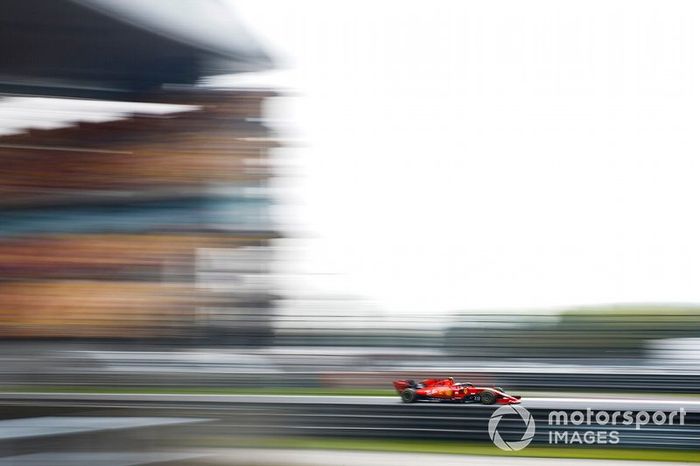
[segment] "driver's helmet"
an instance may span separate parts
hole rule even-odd
[[[448,377],[447,379],[451,384],[455,384],[453,383],[455,382],[453,377]]]

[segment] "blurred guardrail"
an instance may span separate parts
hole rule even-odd
[[[48,397],[33,398],[29,394],[15,397],[2,395],[0,405],[7,405],[17,409],[23,405],[33,409],[40,407],[44,413],[67,408],[78,411],[82,405],[89,409],[104,407],[112,415],[129,415],[136,411],[142,416],[165,416],[169,415],[208,418],[211,422],[197,424],[188,428],[190,435],[206,438],[229,438],[233,436],[327,437],[444,440],[491,443],[487,429],[490,418],[496,408],[492,406],[434,403],[403,404],[396,400],[366,401],[356,397],[347,398],[329,397],[290,402],[287,397],[270,397],[263,402],[254,397],[131,395],[114,396],[100,395],[85,397],[56,394]],[[570,439],[576,432],[583,440],[585,432],[616,431],[620,442],[593,445],[600,448],[697,449],[700,444],[700,412],[690,409],[685,413],[683,425],[679,425],[678,417],[674,424],[655,425],[651,422],[637,430],[635,426],[586,424],[550,425],[549,416],[552,410],[566,412],[570,419],[573,411],[586,411],[585,401],[565,405],[554,403],[551,408],[527,408],[535,420],[536,430],[532,443],[542,445],[550,444],[550,432],[567,433]],[[518,415],[502,417],[497,430],[504,440],[521,440],[526,426]],[[635,414],[647,406],[632,403],[610,404],[610,410],[631,411]],[[555,446],[578,448],[592,445],[587,442],[565,443],[561,441]],[[328,399],[337,398],[337,402]]]
[[[313,436],[453,440],[460,440],[472,442],[489,442],[488,423],[494,408],[478,406],[412,405],[408,406],[399,404],[383,406],[355,404],[343,405],[310,404],[306,405],[279,405],[275,408],[266,407],[271,417],[262,414],[250,428],[259,429],[261,433],[273,426],[279,434],[295,436]],[[549,432],[568,432],[570,437],[577,431],[580,437],[584,432],[602,430],[614,430],[619,432],[620,442],[614,447],[661,449],[697,449],[700,442],[700,413],[687,413],[684,426],[645,426],[638,430],[633,426],[592,426],[586,425],[548,426],[549,409],[529,409],[537,426],[533,444],[549,444]],[[521,440],[524,429],[524,422],[516,416],[511,418],[504,417],[498,426],[499,432],[505,440]],[[564,410],[569,414],[574,410]]]
[[[135,372],[73,371],[49,373],[35,373],[3,372],[0,376],[0,386],[33,386],[40,392],[42,386],[95,386],[106,388],[143,387],[169,389],[181,389],[206,387],[259,389],[272,387],[344,389],[363,388],[391,388],[391,380],[398,378],[420,379],[424,378],[450,376],[477,384],[505,386],[510,390],[563,391],[594,392],[599,391],[624,392],[700,393],[700,373],[675,374],[646,372],[631,373],[589,372],[551,372],[533,369],[527,372],[512,372],[507,370],[470,372],[447,371],[414,373],[398,372],[322,372],[306,371],[289,373],[273,371],[239,372],[234,373],[190,372],[139,373]]]

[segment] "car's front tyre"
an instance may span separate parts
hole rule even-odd
[[[481,403],[485,405],[489,405],[494,404],[496,400],[496,396],[493,392],[485,391],[480,393],[480,397]]]

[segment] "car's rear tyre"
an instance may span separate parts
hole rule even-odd
[[[416,399],[416,392],[415,390],[411,388],[407,388],[401,392],[401,398],[404,403],[411,403],[415,401]]]
[[[488,391],[484,391],[480,393],[480,397],[481,403],[485,405],[489,405],[494,404],[496,400],[496,395],[493,393]]]

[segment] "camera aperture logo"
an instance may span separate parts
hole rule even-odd
[[[534,419],[527,409],[518,405],[506,405],[495,410],[491,415],[488,426],[488,432],[491,439],[496,446],[502,450],[507,451],[516,451],[521,450],[528,446],[534,437],[536,428]],[[498,430],[499,424],[501,420],[505,415],[518,414],[525,424],[526,428],[521,440],[513,441],[505,441],[502,437]]]

